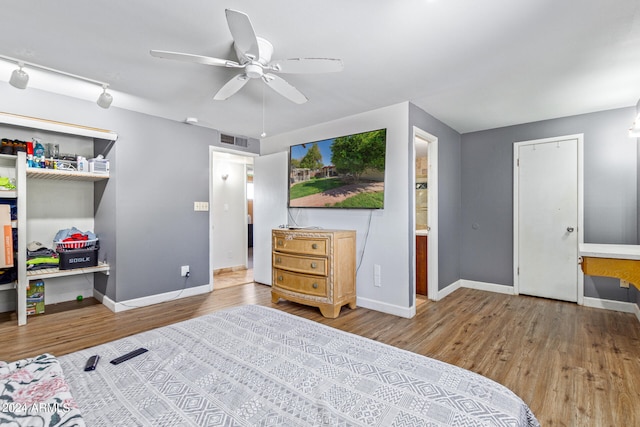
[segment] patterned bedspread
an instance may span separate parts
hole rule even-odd
[[[33,358],[24,359],[9,363],[0,362],[0,424],[12,426],[38,427],[53,426],[84,427],[85,424],[65,380],[59,361],[52,354],[43,354]]]
[[[87,426],[247,426],[252,425],[321,426],[539,426],[538,421],[519,397],[498,383],[466,370],[266,307],[249,305],[229,309],[108,343],[58,358]],[[118,365],[112,365],[108,361],[139,347],[146,347],[148,352]],[[94,372],[83,372],[87,357],[98,353],[102,359]]]

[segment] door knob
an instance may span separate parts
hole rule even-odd
[[[567,226],[567,232],[571,233],[572,232],[574,231],[574,227],[569,226],[568,228]]]

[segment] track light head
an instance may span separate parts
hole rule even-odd
[[[113,99],[112,95],[106,92],[107,86],[108,85],[103,85],[103,92],[102,92],[97,100],[97,104],[102,108],[107,109],[109,108],[113,100]]]
[[[13,71],[10,78],[9,83],[16,88],[20,89],[24,89],[27,87],[29,79],[29,75],[22,69],[24,65],[23,63],[18,63],[19,68]]]

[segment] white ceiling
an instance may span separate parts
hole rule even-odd
[[[155,58],[149,55],[149,49],[176,51],[236,60],[223,9],[232,8],[249,14],[257,34],[271,41],[275,48],[273,58],[330,57],[343,59],[345,71],[331,74],[281,75],[310,99],[306,104],[296,105],[266,87],[264,127],[269,136],[408,100],[461,133],[545,119],[635,105],[640,95],[640,2],[636,0],[284,0],[54,0],[3,0],[0,54],[109,83],[115,99],[112,105],[180,121],[192,116],[221,131],[258,138],[263,129],[263,83],[254,79],[227,101],[213,101],[213,94],[237,72],[229,69]],[[0,80],[7,81],[13,65],[0,74]],[[29,87],[39,87],[33,74]],[[64,91],[59,85],[48,90]]]

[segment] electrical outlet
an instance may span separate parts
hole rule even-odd
[[[381,266],[377,264],[375,264],[374,267],[374,286],[379,287],[381,287]]]
[[[181,266],[181,275],[182,277],[186,277],[190,274],[189,267],[188,265],[185,266]]]
[[[628,290],[629,286],[629,282],[625,280],[621,279],[620,280],[620,287],[623,288],[627,288]]]

